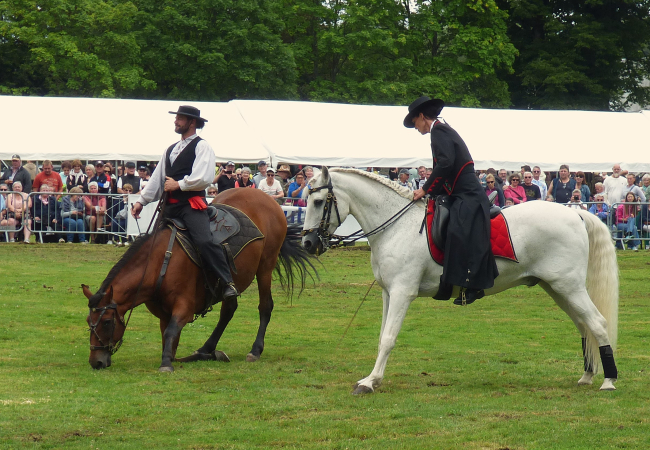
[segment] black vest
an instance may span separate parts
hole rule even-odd
[[[190,142],[181,152],[176,158],[173,165],[171,164],[170,157],[172,151],[177,143],[171,145],[166,152],[166,171],[165,176],[173,179],[177,181],[181,180],[186,176],[191,174],[196,155],[196,147],[201,138],[197,137]],[[192,197],[205,197],[205,191],[185,191],[178,190],[170,192],[170,197],[179,201],[187,201]]]
[[[121,177],[122,183],[122,189],[125,184],[131,184],[133,189],[133,193],[136,193],[140,191],[140,183],[141,179],[139,175],[133,174],[135,175],[128,175],[128,174]]]

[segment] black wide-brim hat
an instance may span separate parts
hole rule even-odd
[[[192,106],[184,105],[179,107],[178,111],[169,111],[170,114],[181,115],[201,120],[204,122],[208,122],[208,120],[201,117],[200,114],[200,110]]]
[[[427,96],[422,96],[417,99],[410,104],[408,108],[409,112],[405,118],[403,123],[406,128],[414,128],[413,118],[418,116],[425,108],[428,109],[435,107],[436,111],[434,117],[438,116],[445,105],[443,100],[439,99],[432,99]]]

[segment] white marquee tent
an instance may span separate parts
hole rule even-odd
[[[429,138],[403,126],[402,121],[407,111],[407,107],[354,105],[286,101],[234,100],[228,103],[136,100],[0,96],[0,120],[4,133],[0,159],[8,160],[16,152],[25,160],[101,159],[106,160],[157,160],[167,146],[179,138],[173,131],[173,116],[168,114],[182,104],[195,104],[209,121],[200,135],[211,143],[219,161],[233,160],[244,164],[265,160],[280,163],[367,167],[412,167],[431,164]],[[569,164],[572,171],[606,171],[617,161],[633,172],[650,172],[650,112],[624,113],[605,112],[496,110],[446,107],[441,115],[466,141],[478,168],[485,169],[489,167],[518,170],[522,164],[539,165],[545,170],[557,170],[560,164]]]

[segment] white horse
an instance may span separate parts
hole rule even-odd
[[[492,289],[486,290],[486,296],[520,285],[540,285],[571,318],[582,336],[585,372],[577,384],[589,386],[602,361],[605,378],[600,390],[613,390],[617,375],[613,354],[616,345],[618,310],[618,269],[615,251],[608,228],[592,214],[543,201],[533,201],[502,210],[508,223],[518,262],[497,258],[499,274]],[[437,293],[442,267],[433,261],[428,250],[425,233],[419,234],[425,211],[424,200],[413,205],[392,225],[368,237],[374,276],[383,291],[383,314],[378,355],[373,371],[355,385],[354,394],[370,393],[381,384],[389,355],[394,346],[410,303],[417,297],[431,297]],[[348,214],[353,214],[365,234],[385,225],[393,216],[412,202],[412,192],[383,177],[353,169],[325,169],[311,180],[303,234],[303,245],[311,254],[327,250],[327,240]],[[460,289],[455,287],[454,298]]]

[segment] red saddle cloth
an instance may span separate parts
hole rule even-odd
[[[491,243],[494,256],[503,258],[518,262],[512,243],[508,225],[506,220],[503,214],[499,214],[495,218],[491,219]],[[434,213],[435,201],[432,199],[428,199],[427,204],[426,222],[427,236],[427,240],[431,256],[437,264],[443,265],[444,261],[444,249],[439,249],[434,243],[430,232],[434,217]]]

